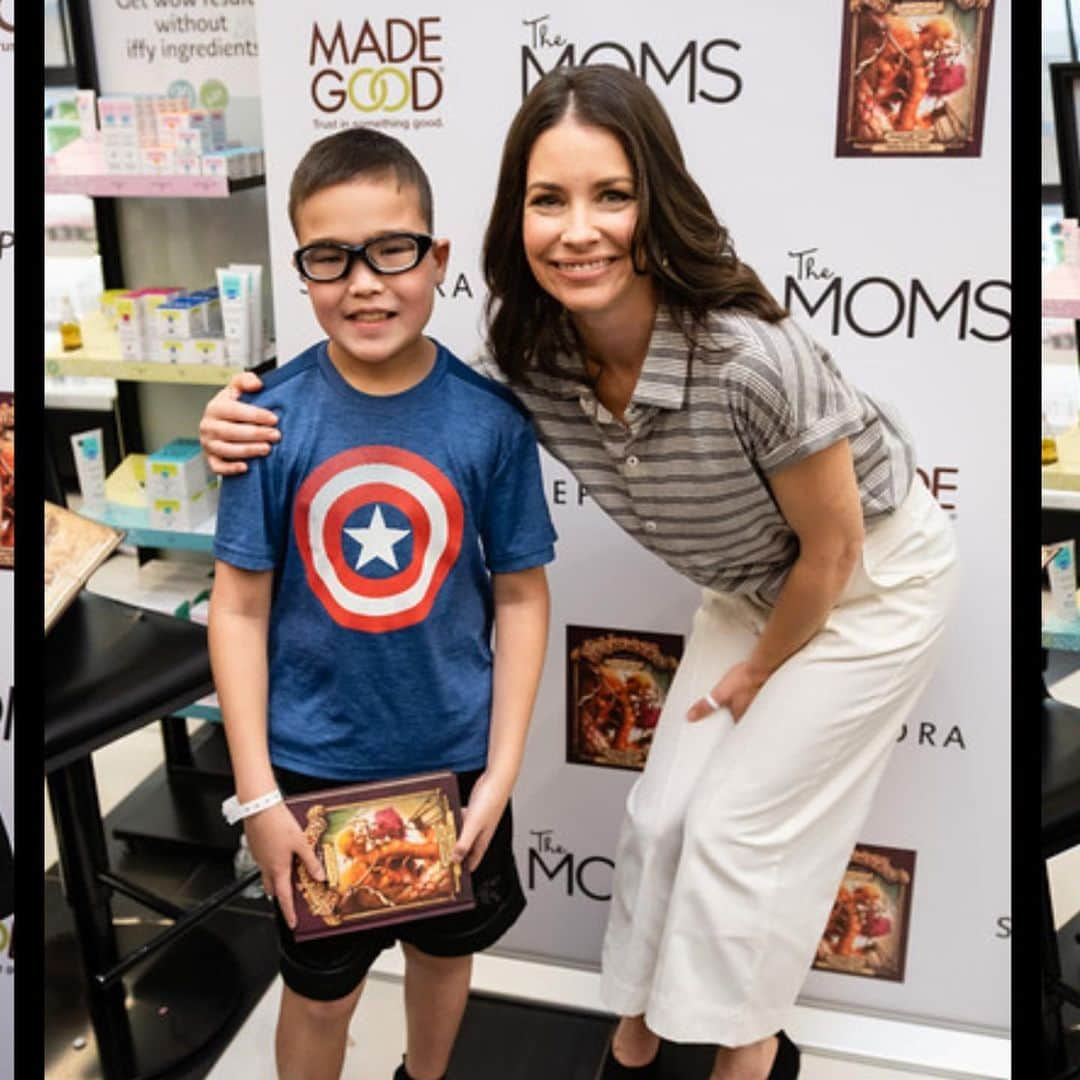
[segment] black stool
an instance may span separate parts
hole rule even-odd
[[[88,1008],[105,1080],[133,1080],[160,1075],[199,1051],[228,1022],[241,994],[235,961],[224,942],[197,925],[256,878],[257,871],[229,884],[189,911],[111,872],[90,752],[209,693],[213,689],[205,627],[82,592],[45,639],[45,768],[60,857],[65,896],[73,914],[87,985]],[[115,890],[174,920],[171,926],[121,957],[109,899]],[[123,979],[138,966],[127,985]]]
[[[1061,1007],[1065,1002],[1080,1007],[1080,990],[1063,981],[1045,860],[1080,843],[1080,710],[1050,697],[1043,680],[1041,716],[1041,792],[1042,812],[1041,839],[1043,863],[1043,944],[1042,948],[1044,1076],[1056,1080],[1080,1077],[1080,1066],[1069,1068],[1066,1041],[1061,1019]]]

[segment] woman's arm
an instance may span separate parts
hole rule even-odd
[[[466,861],[467,869],[474,870],[486,850],[518,776],[546,649],[549,609],[549,595],[543,566],[526,570],[494,575],[495,639],[491,721],[486,769],[472,790],[455,854]]]
[[[208,625],[211,664],[222,715],[239,803],[249,802],[278,788],[269,757],[267,726],[268,670],[266,650],[272,587],[272,572],[247,572],[217,560]],[[264,891],[276,897],[289,927],[295,926],[290,878],[293,854],[303,859],[313,876],[323,879],[322,868],[291,813],[280,803],[244,819],[244,827],[252,853],[262,871]]]
[[[213,471],[220,475],[231,475],[246,472],[248,467],[243,459],[269,454],[272,444],[280,439],[280,434],[276,428],[277,418],[271,411],[238,401],[240,393],[252,393],[262,388],[262,382],[252,371],[238,372],[207,404],[199,428],[201,446]]]
[[[862,549],[863,519],[849,441],[844,439],[770,476],[770,486],[782,513],[799,540],[799,551],[750,658],[730,669],[710,691],[718,705],[729,708],[737,722],[770,675],[819,631],[849,579]],[[699,698],[688,711],[689,720],[699,720],[714,711],[710,702]]]

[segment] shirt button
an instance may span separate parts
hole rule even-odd
[[[628,467],[635,468],[640,464],[640,459],[635,455],[631,455],[626,459],[626,463]]]
[[[644,527],[646,531],[650,533],[654,533],[657,529],[657,523],[652,520],[648,520],[644,522]]]

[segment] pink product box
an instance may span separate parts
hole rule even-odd
[[[104,169],[107,174],[120,175],[138,175],[142,171],[139,150],[137,146],[115,146],[106,144],[103,149],[103,161]]]
[[[178,136],[188,129],[188,113],[174,111],[159,114],[157,118],[157,126],[159,141],[159,145],[175,147],[180,143]]]
[[[135,97],[128,95],[110,95],[101,97],[97,101],[99,127],[103,133],[115,130],[125,129],[136,132],[136,110]]]
[[[200,155],[187,153],[176,150],[174,154],[174,174],[185,176],[202,176],[202,161]]]
[[[148,175],[172,175],[174,171],[174,156],[172,148],[157,146],[155,147],[142,147],[140,154],[141,171]]]
[[[185,152],[191,154],[200,155],[209,148],[205,143],[204,134],[202,130],[186,127],[176,131],[174,147],[177,152]]]

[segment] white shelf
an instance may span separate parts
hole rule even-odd
[[[1080,491],[1049,489],[1044,486],[1041,490],[1041,508],[1080,512]]]
[[[80,320],[84,343],[80,349],[65,351],[54,345],[45,349],[45,375],[50,376],[82,376],[146,382],[161,382],[217,386],[225,385],[237,373],[245,369],[239,365],[193,364],[177,364],[148,361],[129,361],[122,358],[119,337],[108,325],[103,315],[93,311]],[[265,360],[274,359],[274,343],[266,343]]]
[[[94,197],[226,198],[235,191],[265,185],[265,175],[242,179],[208,176],[99,174],[95,175],[74,175],[54,173],[45,176],[45,193],[50,194],[79,194]]]

